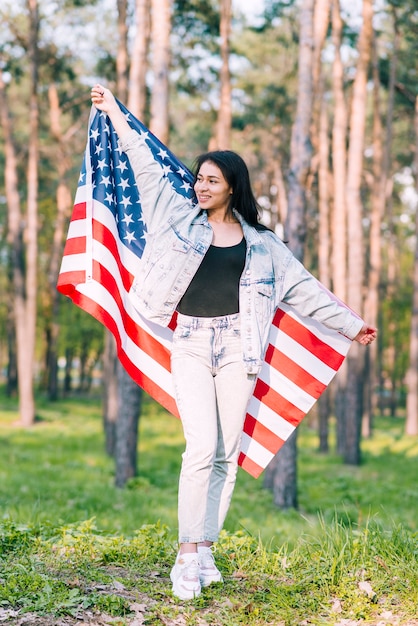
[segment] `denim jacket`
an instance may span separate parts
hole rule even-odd
[[[190,201],[179,196],[173,189],[161,166],[156,162],[145,140],[146,135],[131,131],[121,138],[120,146],[126,153],[133,169],[140,194],[144,220],[147,226],[146,245],[129,294],[134,307],[146,318],[164,326],[169,324],[179,302],[191,281],[212,241],[213,233],[205,211]],[[293,307],[303,316],[310,316],[352,339],[357,335],[364,322],[351,311],[334,299],[292,254],[283,242],[271,231],[259,231],[245,222],[239,213],[234,211],[236,217],[241,224],[247,247],[245,266],[240,280],[239,295],[243,360],[247,373],[258,374],[261,367],[270,327],[275,312],[281,301]]]

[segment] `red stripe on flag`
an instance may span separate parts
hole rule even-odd
[[[118,356],[126,370],[136,383],[172,414],[178,417],[178,411],[174,398],[163,389],[154,381],[147,377],[139,367],[133,363],[129,357],[123,350],[121,346],[121,341],[117,324],[111,315],[100,305],[95,301],[80,292],[75,290],[72,296],[72,301],[84,310],[89,313],[105,326],[114,335],[117,345]]]
[[[60,293],[67,296],[71,296],[75,288],[78,284],[82,284],[86,282],[86,272],[83,270],[79,271],[75,271],[65,272],[60,273],[57,284],[57,288]]]
[[[97,220],[93,220],[93,238],[104,245],[114,258],[118,266],[120,274],[125,290],[128,292],[133,281],[133,275],[126,269],[121,260],[117,243],[111,231],[107,227]]]
[[[270,452],[275,454],[279,448],[283,445],[284,441],[269,429],[257,420],[251,415],[247,414],[244,425],[244,432]]]
[[[82,254],[86,252],[86,237],[82,236],[83,237],[76,237],[68,239],[65,245],[64,256],[76,254]]]
[[[80,203],[74,204],[73,210],[71,218],[71,222],[82,219],[86,219],[86,202],[82,202]]]
[[[170,372],[170,353],[162,344],[149,334],[129,316],[124,307],[124,304],[115,279],[111,273],[102,265],[97,261],[93,261],[93,278],[107,290],[115,301],[120,312],[125,331],[131,340],[145,352],[166,369]]]
[[[261,467],[242,452],[241,452],[239,456],[238,463],[242,468],[255,478],[257,478],[260,476],[264,469],[265,468]]]
[[[265,361],[270,364],[273,368],[282,374],[296,385],[301,388],[317,400],[327,386],[319,381],[313,376],[281,351],[271,344],[269,344],[265,357]]]
[[[291,424],[297,426],[307,414],[293,404],[267,385],[267,384],[260,379],[258,379],[254,391],[254,396],[273,411]]]
[[[278,308],[273,320],[273,324],[313,354],[329,367],[336,371],[339,369],[345,357],[333,349],[330,345],[325,343],[305,327],[284,311]]]

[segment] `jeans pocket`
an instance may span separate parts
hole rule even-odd
[[[178,324],[175,329],[173,335],[173,342],[178,341],[183,339],[187,339],[191,336],[192,332],[192,330],[189,326]]]

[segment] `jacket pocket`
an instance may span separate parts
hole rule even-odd
[[[254,284],[255,306],[257,315],[258,323],[260,326],[260,330],[270,320],[274,306],[274,286],[272,282],[258,282]]]
[[[177,238],[172,243],[171,249],[175,252],[177,252],[187,254],[191,248],[192,247],[191,243],[187,242],[186,240]]]
[[[264,282],[260,282],[255,285],[256,289],[256,290],[259,294],[268,298],[271,298],[273,294],[273,284],[269,282],[270,283]]]

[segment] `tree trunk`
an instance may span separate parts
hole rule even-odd
[[[312,46],[313,38],[313,14],[314,0],[303,0],[301,5],[300,20],[299,66],[298,75],[298,91],[296,117],[292,129],[290,166],[288,180],[288,213],[286,225],[286,238],[289,242],[289,246],[296,258],[302,261],[304,254],[304,246],[306,235],[306,221],[305,217],[306,203],[306,182],[309,174],[312,152],[310,137],[310,126],[313,102],[313,85],[312,72],[313,50]]]
[[[410,346],[409,365],[406,377],[407,391],[406,419],[405,428],[405,434],[414,436],[418,435],[418,210],[415,211],[415,246],[414,263],[413,296],[410,335]],[[418,194],[418,96],[415,101],[415,185],[416,190]]]
[[[210,141],[209,150],[225,150],[230,149],[231,143],[232,112],[231,97],[231,79],[229,66],[230,44],[231,25],[232,13],[232,0],[221,0],[220,7],[220,47],[221,59],[220,82],[220,104],[216,126],[215,137]]]
[[[343,24],[340,11],[340,0],[334,0],[332,10],[332,39],[334,47],[334,58],[332,68],[332,77],[334,105],[334,117],[332,133],[333,200],[333,209],[331,217],[332,245],[331,255],[332,287],[333,291],[341,300],[346,301],[347,295],[346,275],[347,269],[347,219],[346,198],[345,194],[346,186],[347,153],[346,149],[347,133],[347,109],[344,91],[344,71],[341,54]],[[345,392],[347,372],[347,364],[344,362],[335,379],[335,412],[337,423],[337,450],[342,454],[345,428]]]
[[[359,57],[353,87],[350,121],[350,131],[348,155],[346,200],[349,207],[348,220],[348,303],[351,308],[361,315],[363,310],[364,262],[363,237],[363,210],[360,192],[362,177],[366,117],[368,69],[370,61],[373,29],[372,23],[373,15],[373,0],[363,0],[363,23],[359,39]],[[345,426],[344,459],[346,463],[356,465],[360,463],[360,442],[362,407],[362,397],[364,370],[364,354],[359,343],[354,341],[347,358],[346,415]]]
[[[103,362],[103,380],[104,384],[103,399],[103,422],[105,434],[105,441],[106,451],[115,457],[115,485],[122,488],[127,480],[137,474],[137,456],[138,424],[140,413],[142,391],[125,370],[117,358],[115,342],[109,332],[105,330],[105,350]],[[127,73],[127,67],[120,66],[121,75]],[[118,45],[127,44],[126,39]],[[122,14],[120,20],[124,19]],[[122,95],[118,93],[121,99]]]
[[[13,316],[13,310],[10,302],[8,302],[7,319],[6,325],[7,347],[8,358],[7,365],[6,393],[7,397],[16,396],[18,387],[17,367],[16,344],[15,326]]]
[[[49,332],[47,367],[47,377],[48,398],[53,401],[58,398],[58,351],[57,346],[59,331],[59,311],[60,297],[56,287],[65,239],[65,229],[72,205],[72,195],[66,180],[66,176],[72,165],[67,153],[69,136],[74,133],[75,127],[71,127],[64,136],[61,121],[62,113],[56,84],[52,83],[48,89],[50,112],[50,124],[51,134],[57,143],[57,155],[56,164],[58,176],[58,183],[56,193],[56,199],[57,209],[48,276],[50,295],[51,320]]]
[[[20,400],[21,421],[24,426],[32,426],[35,417],[34,390],[33,392],[37,307],[37,286],[38,226],[38,195],[39,131],[38,84],[38,46],[39,18],[37,0],[28,0],[28,5],[30,20],[28,53],[30,72],[29,137],[28,156],[27,183],[27,204],[25,238],[26,248],[26,265],[25,288],[26,293],[25,310],[26,341],[24,347],[20,346],[18,350],[18,359],[24,361],[19,366],[19,382],[23,375],[28,381],[22,383],[20,389],[25,394]]]
[[[314,39],[313,44],[313,60],[312,64],[313,84],[313,105],[311,131],[311,138],[314,154],[314,160],[318,161],[318,156],[321,148],[320,129],[320,117],[324,103],[323,97],[324,87],[324,82],[321,59],[323,49],[329,25],[330,13],[332,0],[316,0],[314,5],[313,32]]]
[[[370,242],[368,282],[368,289],[365,304],[368,320],[371,325],[378,326],[379,300],[379,290],[382,268],[381,241],[381,227],[384,216],[388,198],[388,190],[392,189],[388,183],[390,176],[390,168],[392,145],[395,88],[400,40],[400,35],[397,27],[396,14],[394,14],[394,39],[393,50],[390,67],[390,73],[385,131],[382,122],[380,100],[380,87],[378,56],[375,42],[373,52],[374,113],[373,118],[373,181],[371,205]],[[372,422],[378,408],[378,400],[376,392],[379,378],[378,367],[378,360],[379,345],[377,341],[372,343],[368,349],[369,371],[368,385],[369,389],[369,412],[364,412],[362,424],[362,435],[370,437],[372,433]]]
[[[171,0],[151,0],[152,12],[152,25],[151,29],[152,55],[153,84],[152,88],[150,110],[151,114],[150,129],[163,143],[167,144],[169,135],[169,82],[170,48],[171,10]]]
[[[12,275],[13,309],[17,349],[16,353],[18,381],[20,423],[25,426],[31,426],[35,421],[34,382],[34,368],[36,325],[37,257],[37,227],[38,143],[37,60],[37,47],[39,23],[38,10],[36,0],[28,0],[29,26],[28,54],[30,71],[29,134],[27,181],[27,209],[25,231],[23,231],[23,219],[20,203],[16,152],[13,142],[11,118],[7,98],[5,85],[0,74],[0,113],[4,136],[5,152],[5,186],[8,210],[8,241],[10,246]]]
[[[147,58],[149,45],[150,31],[150,0],[136,0],[136,31],[133,46],[129,77],[129,91],[127,103],[128,109],[139,119],[144,119],[146,107],[146,88]]]
[[[325,453],[329,451],[329,419],[331,412],[331,398],[329,388],[321,396],[318,402],[319,424],[319,451]]]
[[[129,479],[134,477],[137,472],[137,456],[138,426],[141,407],[142,391],[133,381],[119,361],[117,367],[118,372],[117,376],[118,386],[118,418],[116,422],[115,457],[116,464],[115,483],[116,487],[123,487]]]
[[[319,279],[328,289],[331,286],[330,247],[330,238],[329,183],[330,179],[329,162],[328,111],[324,102],[319,115],[319,154],[318,177],[319,205],[319,228],[318,257]],[[331,408],[329,389],[326,389],[324,393],[320,396],[318,403],[319,419],[319,447],[320,451],[325,452],[329,449],[328,439],[329,429],[328,421],[330,416]]]
[[[127,13],[127,0],[117,0],[117,13],[118,17],[117,21],[118,35],[118,40],[116,60],[116,91],[121,101],[126,103],[128,94],[128,59],[127,40],[128,36]]]
[[[300,19],[299,65],[298,80],[298,95],[296,117],[292,128],[288,212],[286,227],[286,238],[292,251],[299,260],[303,260],[304,246],[306,230],[305,215],[306,209],[306,196],[305,189],[310,167],[312,150],[310,140],[310,127],[312,114],[313,86],[312,70],[313,56],[313,18],[314,0],[304,0],[301,6]],[[293,434],[273,460],[273,482],[274,501],[276,505],[284,508],[297,506],[297,431]]]
[[[119,410],[118,401],[118,390],[117,367],[118,361],[115,342],[113,335],[107,330],[105,330],[105,336],[103,362],[103,395],[102,414],[105,439],[105,448],[107,453],[111,456],[115,456],[116,438],[116,424],[118,417]]]

